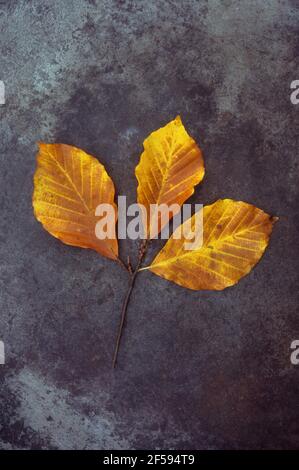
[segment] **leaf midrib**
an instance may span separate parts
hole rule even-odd
[[[149,269],[157,267],[163,265],[167,264],[171,264],[178,260],[186,257],[190,257],[191,254],[195,252],[200,252],[202,249],[202,252],[210,250],[211,251],[215,250],[215,246],[217,246],[217,242],[222,243],[229,239],[232,239],[236,236],[233,234],[231,234],[226,237],[222,238],[219,238],[214,244],[213,248],[208,248],[207,246],[203,246],[197,250],[188,250],[188,252],[178,256],[173,257],[155,264],[153,264],[145,268],[145,269]],[[265,223],[265,221],[264,221],[260,223],[250,228],[250,229],[246,228],[242,230],[237,233],[238,235],[245,232],[249,232],[253,229]]]
[[[48,151],[47,152],[48,156],[54,161],[62,173],[67,179],[73,188],[75,192],[79,197],[87,213],[89,213],[91,212],[84,199],[76,186],[67,172],[61,165],[57,159]],[[82,175],[81,173],[81,177],[82,179]]]

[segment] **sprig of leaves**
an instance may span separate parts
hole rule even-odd
[[[95,228],[98,218],[95,214],[96,207],[104,203],[113,205],[117,215],[117,208],[114,201],[115,191],[113,182],[104,167],[99,161],[82,150],[65,144],[48,144],[40,143],[37,159],[37,167],[34,177],[33,205],[35,216],[48,232],[66,244],[95,250],[100,254],[117,262],[126,269],[130,277],[128,289],[122,308],[120,323],[113,360],[115,366],[129,302],[137,274],[142,270],[148,270],[181,286],[196,290],[221,290],[235,284],[250,271],[260,259],[268,244],[273,225],[277,218],[270,216],[260,209],[248,203],[229,199],[219,200],[209,206],[203,207],[203,243],[197,248],[189,251],[184,248],[187,237],[175,238],[175,232],[149,266],[142,267],[149,240],[159,234],[165,225],[176,212],[170,213],[168,219],[158,219],[157,229],[153,230],[149,223],[146,234],[146,239],[141,242],[137,265],[133,268],[129,260],[125,262],[118,256],[118,244],[115,231],[112,237],[101,240],[96,237]],[[148,220],[152,220],[150,213],[150,204],[178,204],[178,208],[194,193],[194,186],[201,182],[205,172],[202,154],[194,139],[188,135],[179,116],[162,128],[150,134],[144,142],[144,150],[135,171],[138,182],[137,195],[137,202],[145,206]],[[190,224],[192,231],[194,227],[194,216],[182,224]],[[179,226],[180,233],[186,233]]]

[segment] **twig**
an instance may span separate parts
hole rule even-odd
[[[118,332],[113,359],[113,368],[115,368],[117,360],[119,348],[126,316],[128,306],[131,295],[135,282],[138,271],[142,263],[146,253],[147,248],[148,240],[144,240],[141,244],[139,250],[138,261],[136,266],[133,271],[130,262],[128,270],[131,275],[127,293],[123,303],[121,314],[121,319]]]
[[[128,270],[131,276],[132,274],[133,276],[133,269],[130,261],[130,257],[128,254],[127,258],[127,262]]]
[[[115,260],[120,266],[128,272],[130,273],[131,269],[132,268],[128,265],[126,265],[126,264],[121,258],[117,257]]]

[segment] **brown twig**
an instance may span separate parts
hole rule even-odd
[[[115,368],[116,364],[122,335],[125,322],[128,305],[135,282],[138,271],[142,263],[146,253],[147,248],[148,240],[143,240],[140,246],[137,264],[133,271],[130,262],[128,262],[128,270],[130,274],[130,280],[128,288],[127,293],[122,306],[121,317],[115,348],[113,359],[113,368]]]
[[[130,261],[130,257],[128,254],[127,258],[127,262],[128,270],[131,276],[132,274],[133,276],[133,269]]]
[[[131,269],[131,266],[127,265],[126,264],[120,257],[117,257],[115,260],[120,266],[128,272],[130,273]]]

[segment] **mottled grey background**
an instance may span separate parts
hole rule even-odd
[[[1,47],[0,78],[6,85],[6,105],[0,107],[1,127],[0,337],[6,344],[6,366],[0,366],[0,446],[4,449],[19,448],[106,449],[299,448],[299,368],[290,364],[290,342],[299,338],[298,254],[298,165],[299,107],[290,103],[290,82],[299,78],[299,5],[297,0],[115,1],[6,1],[0,2]],[[116,184],[119,194],[128,194],[130,203],[135,201],[136,187],[134,172],[145,136],[180,113],[188,129],[203,148],[207,175],[192,200],[206,204],[222,197],[246,200],[279,217],[269,248],[259,265],[239,285],[221,292],[191,292],[146,272],[138,278],[130,307],[117,371],[110,368],[121,303],[127,287],[127,277],[118,266],[90,251],[68,247],[50,236],[33,217],[31,199],[37,140],[73,144],[101,158]],[[121,253],[134,252],[134,242],[121,242]]]

